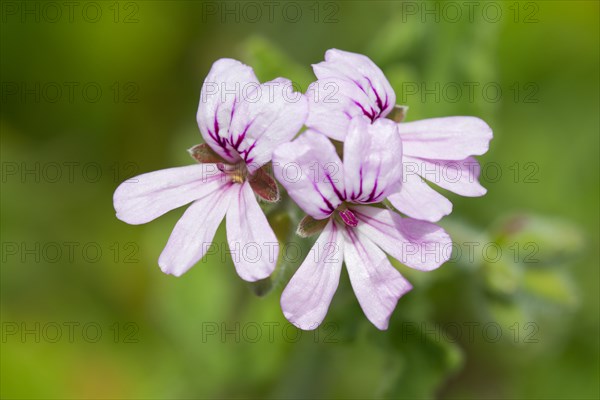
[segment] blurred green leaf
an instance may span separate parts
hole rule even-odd
[[[261,36],[251,36],[241,44],[243,59],[247,64],[252,66],[257,76],[261,81],[270,80],[279,77],[289,78],[293,83],[300,86],[294,88],[299,91],[305,92],[309,84],[317,79],[312,74],[309,66],[305,66],[293,60],[290,56],[291,53],[286,53],[282,51],[270,41],[266,38]]]

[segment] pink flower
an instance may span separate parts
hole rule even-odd
[[[314,329],[323,321],[338,285],[342,263],[345,262],[353,289],[367,318],[379,329],[387,329],[390,316],[401,296],[410,290],[411,286],[389,262],[385,252],[410,267],[425,271],[435,269],[449,258],[451,241],[443,229],[429,222],[406,218],[388,209],[365,204],[380,203],[391,193],[400,189],[402,174],[402,146],[396,123],[386,119],[377,119],[373,123],[363,115],[350,120],[344,145],[344,162],[340,160],[332,143],[324,135],[309,129],[297,139],[277,148],[273,156],[275,175],[291,197],[308,215],[318,221],[310,221],[311,226],[322,225],[324,229],[307,257],[297,271],[282,294],[281,305],[286,318],[301,329]]]
[[[472,156],[481,155],[487,152],[492,135],[491,128],[478,117],[456,117],[436,118],[398,124],[398,130],[402,139],[404,156],[404,176],[401,190],[389,196],[389,200],[397,210],[411,217],[434,222],[453,211],[451,202],[426,184],[422,178],[426,178],[441,187],[463,196],[475,197],[484,195],[487,191],[478,182],[480,171],[479,163]],[[308,127],[337,140],[344,140],[350,120],[357,115],[365,115],[372,123],[391,114],[397,97],[381,70],[366,56],[330,48],[325,55],[325,61],[312,66],[318,79],[309,90],[309,115],[306,122]]]
[[[218,227],[226,214],[227,239],[232,253],[238,253],[233,258],[237,272],[242,279],[249,281],[264,279],[274,271],[278,253],[278,241],[255,197],[255,193],[267,201],[276,201],[279,196],[276,183],[261,167],[270,161],[274,148],[292,139],[301,128],[307,116],[307,104],[304,96],[292,90],[291,81],[279,78],[261,85],[250,67],[231,59],[221,59],[214,63],[203,85],[197,118],[200,131],[206,143],[190,149],[192,156],[202,164],[163,170],[141,175],[121,184],[114,193],[114,205],[118,218],[130,224],[146,223],[180,206],[193,202],[177,223],[159,259],[159,265],[164,272],[178,276],[184,273],[202,258],[211,244]],[[254,252],[251,258],[239,255],[249,248]]]

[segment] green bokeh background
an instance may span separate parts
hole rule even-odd
[[[284,14],[285,2],[278,2],[271,21],[266,7],[259,1],[261,15],[239,3],[175,1],[96,2],[82,13],[88,2],[80,2],[71,18],[62,2],[60,19],[45,2],[2,2],[1,57],[2,106],[0,119],[2,171],[1,200],[1,398],[429,398],[599,398],[599,175],[599,2],[591,1],[496,2],[484,10],[485,2],[477,3],[470,21],[464,1],[452,4],[390,1],[298,2]],[[310,66],[332,47],[367,54],[384,70],[401,101],[410,107],[407,120],[453,115],[473,115],[485,119],[495,131],[490,150],[483,158],[485,198],[464,198],[445,192],[454,204],[454,214],[442,222],[464,253],[434,272],[418,273],[397,265],[416,287],[398,303],[387,332],[378,332],[362,314],[345,273],[322,329],[304,334],[287,325],[279,306],[282,282],[264,297],[236,276],[230,257],[211,254],[181,278],[163,275],[156,261],[183,208],[143,226],[129,226],[114,218],[111,193],[129,175],[192,163],[185,150],[201,140],[194,120],[201,84],[214,60],[231,56],[252,65],[263,81],[285,75],[305,88],[314,79]],[[501,245],[503,256],[497,263],[482,255],[482,243]],[[473,261],[466,256],[466,242],[479,242]],[[221,226],[214,241],[222,247],[226,237]],[[465,83],[477,84],[471,99]],[[74,82],[73,98],[69,97],[67,82]],[[68,323],[75,323],[73,339],[69,337]],[[239,21],[224,9],[239,10]],[[66,247],[78,243],[71,259]],[[39,13],[22,15],[21,6]],[[103,92],[94,103],[94,87]],[[40,172],[20,175],[26,167]],[[502,96],[496,100],[495,87],[502,88]],[[288,216],[271,214],[271,222]],[[54,341],[58,324],[63,335]],[[436,94],[424,95],[423,88],[432,89]],[[457,101],[456,84],[463,90]]]

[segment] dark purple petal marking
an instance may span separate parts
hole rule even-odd
[[[371,112],[369,112],[358,102],[354,100],[353,99],[353,103],[361,109],[362,113],[366,116],[373,122],[375,117],[375,112],[371,107]]]
[[[381,96],[375,88],[372,82],[368,76],[362,76],[368,82],[371,89],[375,97],[375,102],[379,110],[376,110],[372,107],[368,105],[369,111],[367,111],[366,107],[353,99],[354,104],[360,108],[363,114],[369,118],[373,122],[377,119],[381,117],[385,109],[387,109],[389,105],[389,99],[387,91],[385,94],[385,100],[382,100]],[[351,79],[351,80],[368,98],[372,99],[372,96],[370,96],[366,89],[361,85],[359,81]]]
[[[241,152],[240,154],[240,156],[242,152],[244,155],[244,159],[247,163],[251,163],[253,160],[253,158],[249,158],[249,156],[250,152],[254,149],[257,143],[257,140],[255,140],[250,147],[249,147]]]
[[[378,117],[380,116],[382,112],[387,106],[387,100],[385,107],[377,91],[371,81],[368,77],[365,77],[365,78],[368,82],[376,97],[376,102],[380,110],[377,116]]]
[[[325,204],[328,208],[326,211],[321,208],[319,209],[325,213],[329,214],[335,210],[335,208],[327,198],[322,194],[317,185],[316,182],[312,182],[313,186],[313,187],[316,191],[321,197]]]
[[[371,192],[368,197],[366,201],[366,202],[370,202],[374,200],[376,191],[377,190],[378,182],[378,176],[375,180],[375,182]]]
[[[378,179],[380,175],[381,169],[381,164],[379,164],[377,169],[377,173],[376,173],[374,185],[371,192],[368,197],[366,201],[366,202],[370,202],[374,200],[376,197],[375,195],[377,190],[378,184]]]
[[[227,140],[219,135],[220,128],[217,117],[218,113],[219,105],[217,105],[215,112],[213,126],[214,131],[212,132],[207,126],[207,131],[209,136],[214,140],[216,144],[220,146],[228,157],[233,157],[227,145]]]
[[[338,189],[334,183],[331,177],[328,172],[325,172],[325,175],[332,187],[334,192],[337,196],[342,202],[346,200],[345,195],[342,195],[342,194]]]
[[[237,101],[237,94],[235,98],[234,96],[234,100],[233,102],[231,111],[230,116],[230,121],[234,120],[233,119],[234,114]]]
[[[354,193],[354,191],[350,197],[350,200],[360,203],[369,203],[376,202],[383,194],[384,190],[377,191],[379,185],[378,181],[381,171],[381,164],[378,165],[376,174],[374,179],[374,183],[372,188],[369,194],[363,197],[363,168],[362,163],[359,170],[359,193]]]
[[[238,139],[233,147],[237,150],[242,142],[245,138],[247,132],[252,123],[252,122],[248,124],[247,124],[243,131],[241,135],[238,136]]]
[[[353,193],[351,197],[351,200],[355,200],[359,198],[362,194],[363,190],[363,168],[362,163],[359,169],[359,193],[357,194]]]
[[[351,79],[354,84],[364,93],[367,94],[367,93],[363,87],[360,83],[360,82],[353,79]]]

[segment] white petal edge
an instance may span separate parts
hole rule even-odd
[[[329,216],[343,200],[344,173],[342,163],[335,150],[334,146],[326,136],[313,130],[307,130],[294,141],[279,146],[273,154],[273,166],[276,179],[282,184],[296,204],[308,214],[317,219],[323,219]]]
[[[383,250],[402,263],[412,268],[423,271],[430,271],[439,267],[449,259],[452,251],[452,243],[451,239],[444,229],[430,222],[409,218],[403,218],[391,210],[365,206],[353,206],[352,209],[360,222],[356,229],[378,245]]]
[[[463,160],[470,156],[481,155],[488,151],[489,143],[493,136],[491,128],[482,120],[476,117],[457,116],[427,119],[410,122],[403,122],[398,124],[398,129],[403,141],[405,155],[421,158],[443,160]]]
[[[207,195],[215,191],[227,182],[225,175],[217,168],[216,164],[200,164],[161,170],[140,175],[121,183],[115,191],[113,197],[113,202],[117,218],[127,223],[136,225],[146,223],[155,219],[169,211],[182,206]]]
[[[476,197],[483,196],[487,191],[479,182],[480,170],[480,166],[477,160],[473,157],[469,157],[463,160],[434,160],[422,159],[411,157],[405,157],[404,160],[405,169],[409,167],[417,171],[420,176],[439,186],[462,196],[471,197]]]
[[[239,160],[238,155],[232,150],[230,145],[225,144],[215,141],[230,137],[230,128],[232,116],[240,103],[250,90],[259,86],[259,82],[251,67],[233,59],[225,58],[216,61],[212,66],[202,86],[196,119],[201,133],[207,144],[224,159],[230,162],[235,162]]]
[[[159,265],[164,273],[180,276],[188,270],[204,256],[210,247],[217,229],[224,217],[232,197],[235,193],[235,185],[228,185],[194,202],[186,211],[176,224],[162,253],[159,258]]]
[[[388,199],[397,210],[410,217],[431,222],[436,222],[446,215],[452,213],[453,205],[449,200],[429,186],[415,171],[405,171],[402,185],[399,191],[388,196]]]
[[[275,268],[279,252],[279,243],[248,182],[237,186],[227,212],[226,221],[227,235],[230,251],[237,273],[243,280],[251,282],[267,278]]]
[[[311,249],[311,250],[282,293],[281,306],[286,319],[299,328],[305,330],[312,330],[317,328],[325,318],[332,299],[338,286],[343,258],[343,237],[336,223],[330,220]]]
[[[380,119],[372,123],[364,116],[352,118],[344,145],[344,177],[346,193],[349,201],[360,203],[371,203],[380,202],[390,193],[395,192],[401,183],[403,170],[402,149],[402,143],[397,130],[397,124],[390,120]]]
[[[293,139],[305,123],[308,112],[307,98],[301,93],[294,91],[293,83],[286,79],[278,78],[261,85],[247,95],[248,98],[241,102],[235,111],[231,126],[231,143],[240,143],[238,149],[242,152],[251,173],[271,160],[272,153],[276,147]]]
[[[412,289],[411,284],[392,266],[384,252],[363,234],[355,229],[349,228],[344,231],[344,259],[354,292],[363,311],[371,323],[381,330],[387,330],[391,315],[395,308],[400,297]]]

